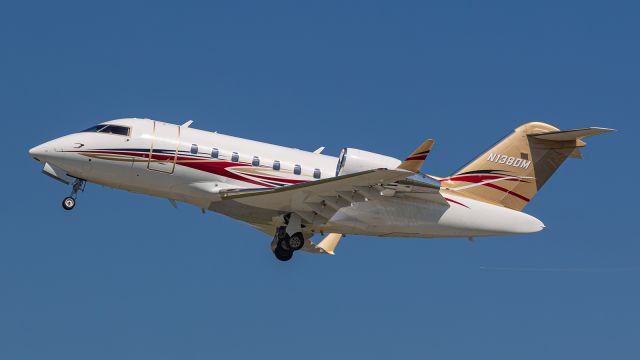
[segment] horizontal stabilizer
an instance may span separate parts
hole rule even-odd
[[[614,129],[603,128],[595,127],[590,128],[576,129],[570,130],[558,131],[554,131],[536,134],[530,134],[529,136],[539,139],[543,140],[558,141],[568,141],[577,140],[592,136],[598,135],[615,131]]]
[[[434,144],[434,140],[430,139],[425,141],[411,154],[397,167],[400,169],[411,171],[415,173],[419,172],[424,162],[429,154],[431,149]]]

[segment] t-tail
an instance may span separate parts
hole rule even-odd
[[[562,131],[549,124],[538,122],[531,122],[521,126],[486,152],[468,164],[455,174],[441,180],[441,188],[467,197],[517,210],[522,210],[568,157],[582,158],[579,149],[587,144],[581,139],[613,131],[605,128],[588,128]]]

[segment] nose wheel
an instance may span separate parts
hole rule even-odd
[[[75,199],[71,197],[67,197],[63,200],[62,205],[65,210],[71,210],[75,207],[75,203],[76,203]]]
[[[86,181],[81,179],[75,179],[72,188],[71,194],[62,201],[62,207],[66,210],[72,210],[76,204],[76,200],[78,192],[83,192],[85,187]]]

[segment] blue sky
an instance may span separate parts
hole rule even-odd
[[[640,95],[639,7],[633,2],[384,2],[380,1],[252,2],[164,1],[52,2],[26,1],[3,4],[0,14],[0,110],[7,148],[4,167],[0,249],[0,359],[97,359],[326,358],[637,359],[640,355],[640,267],[637,228],[636,149]],[[193,118],[194,127],[311,150],[323,145],[334,156],[345,145],[401,157],[429,136],[438,141],[424,170],[446,176],[524,121],[543,120],[564,128],[599,126],[620,129],[617,133],[589,139],[584,161],[568,161],[525,210],[546,223],[544,232],[527,236],[478,239],[474,244],[462,239],[389,239],[348,236],[332,258],[300,254],[287,264],[275,261],[263,234],[233,220],[182,204],[177,211],[166,201],[89,184],[74,211],[66,213],[59,204],[70,189],[40,174],[39,166],[26,155],[29,147],[108,119],[131,116],[152,118],[179,123]]]

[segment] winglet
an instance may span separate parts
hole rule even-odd
[[[418,173],[423,164],[430,152],[430,151],[434,144],[434,140],[430,139],[425,141],[411,154],[397,167],[400,169],[411,171],[415,173]]]
[[[182,123],[181,127],[188,128],[193,122],[193,120],[190,120],[186,121],[183,125]]]
[[[316,245],[316,248],[318,248],[322,250],[322,251],[332,255],[335,255],[334,251],[343,236],[342,234],[335,233],[331,233],[325,237],[321,242]]]
[[[322,152],[325,148],[326,147],[322,146],[320,147],[314,151],[313,152],[313,153],[318,154],[322,153]]]

